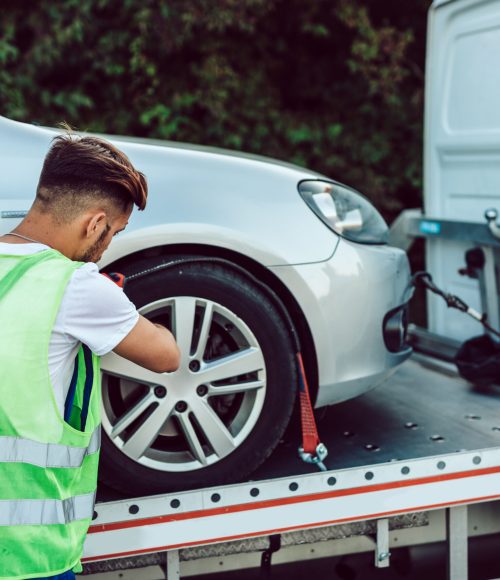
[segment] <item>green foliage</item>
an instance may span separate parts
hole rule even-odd
[[[302,164],[362,190],[391,218],[403,207],[419,204],[421,181],[421,136],[425,21],[429,0],[408,0],[398,3],[382,3],[375,0],[139,0],[31,0],[29,12],[23,3],[3,0],[0,24],[0,113],[10,118],[52,126],[63,120],[80,129],[191,142],[255,152]]]

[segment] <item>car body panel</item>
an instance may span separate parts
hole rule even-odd
[[[116,143],[130,158],[133,164],[147,175],[149,189],[148,204],[145,212],[134,211],[124,238],[142,229],[153,228],[155,239],[161,238],[160,229],[164,228],[165,239],[169,237],[168,227],[177,233],[187,224],[197,224],[197,243],[227,247],[228,231],[239,232],[231,246],[240,243],[237,250],[266,265],[315,262],[328,259],[334,251],[339,239],[307,207],[297,191],[297,184],[301,179],[322,177],[313,172],[283,163],[262,162],[255,156],[237,156],[212,149],[149,145],[121,139]],[[51,129],[30,126],[0,117],[0,156],[5,169],[0,177],[0,204],[4,197],[10,201],[8,209],[29,209],[27,201],[31,193],[33,199],[44,157],[56,132]],[[105,256],[103,263],[109,263],[121,253],[113,244],[112,257]],[[14,226],[14,221],[2,220],[0,233]],[[131,241],[131,245],[144,235],[140,234]],[[13,200],[19,200],[19,208],[15,207]],[[205,227],[208,235],[204,241]],[[113,137],[105,136],[112,142]]]
[[[239,231],[230,225],[224,227],[205,223],[180,222],[182,223],[165,224],[137,229],[135,231],[117,236],[99,263],[99,267],[105,267],[120,259],[142,250],[158,247],[164,248],[167,253],[169,246],[180,244],[186,244],[224,249],[249,257],[264,266],[283,264],[284,257],[266,243],[258,236],[253,237],[247,233]],[[335,243],[331,248],[332,256],[339,242],[339,238],[335,238]]]
[[[390,353],[386,348],[383,337],[383,323],[385,314],[398,305],[407,303],[411,296],[409,264],[405,253],[398,249],[385,246],[365,246],[342,240],[332,258],[321,263],[304,265],[270,268],[286,286],[293,289],[294,294],[302,308],[314,338],[318,362],[320,387],[316,403],[317,407],[337,403],[362,393],[378,384],[412,353],[410,348],[400,353]]]

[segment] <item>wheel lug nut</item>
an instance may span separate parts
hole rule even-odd
[[[175,405],[175,409],[176,411],[181,413],[186,411],[187,410],[187,406],[186,402],[182,401],[180,401]]]
[[[200,364],[198,360],[194,360],[189,363],[189,369],[193,372],[198,372],[200,368]]]
[[[166,388],[163,386],[156,386],[154,389],[154,393],[157,398],[163,398],[166,396],[167,392]]]
[[[196,391],[199,396],[201,396],[201,397],[206,395],[208,391],[208,389],[206,385],[202,385],[198,386]]]

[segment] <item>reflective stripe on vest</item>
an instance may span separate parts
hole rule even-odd
[[[0,462],[19,462],[31,464],[43,468],[76,468],[80,467],[84,460],[85,456],[93,454],[99,451],[101,435],[101,429],[99,425],[93,432],[88,447],[81,447],[67,446],[59,444],[37,442],[32,440],[9,436],[0,436]]]
[[[64,500],[42,499],[4,500],[0,500],[0,526],[37,525],[67,524],[76,520],[91,519],[93,515],[95,495],[93,491],[92,493],[71,497]]]

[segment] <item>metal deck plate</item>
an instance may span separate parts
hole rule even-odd
[[[389,461],[421,458],[467,450],[478,450],[500,446],[500,387],[496,386],[478,388],[459,378],[450,367],[442,366],[425,357],[415,356],[404,364],[387,380],[377,388],[355,399],[318,411],[318,427],[321,438],[330,451],[325,463],[329,470],[372,465]],[[263,466],[252,475],[253,481],[318,472],[315,467],[304,463],[298,458],[297,449],[300,442],[300,431],[297,424],[288,430],[283,441]],[[98,501],[123,499],[120,494],[102,485],[99,490]]]
[[[441,365],[423,357],[415,356],[400,367],[388,380],[372,391],[354,399],[328,408],[318,423],[320,437],[330,451],[325,463],[329,470],[363,466],[395,460],[413,459],[468,450],[477,450],[500,446],[500,387],[493,386],[478,388],[463,380],[455,374],[451,366]],[[300,432],[290,433],[271,458],[253,477],[257,480],[311,472],[313,468],[294,459]]]

